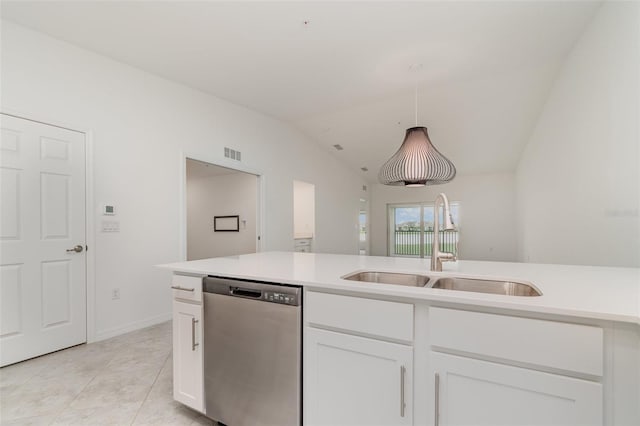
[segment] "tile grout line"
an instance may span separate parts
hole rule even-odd
[[[15,386],[17,387],[11,391],[10,391],[8,395],[9,395],[13,393],[19,388],[25,385],[31,381],[35,377],[46,369],[46,364],[37,369],[35,373],[31,374],[25,381]],[[22,363],[26,363],[33,360],[34,359],[40,358],[41,357],[37,357],[35,358],[29,359],[19,362]],[[9,365],[1,368],[11,367],[13,365]],[[46,356],[50,354],[48,354],[43,355]],[[17,364],[12,364],[15,365]]]
[[[7,421],[24,421],[31,418],[39,418],[41,422],[47,418],[46,423],[41,423],[51,425],[63,418],[63,414],[69,412],[74,402],[78,400],[80,396],[87,393],[90,386],[104,373],[105,367],[111,365],[117,357],[119,351],[115,351],[107,356],[105,360],[100,362],[101,367],[96,366],[96,370],[82,372],[86,382],[80,383],[81,387],[76,393],[67,394],[69,399],[66,403],[57,406],[58,408],[50,409],[36,416],[34,412],[29,413],[28,417],[17,417],[9,419],[0,418],[0,426]],[[65,368],[73,366],[74,362],[65,362],[68,361],[73,361],[73,356],[69,357],[66,356],[59,359],[56,356],[54,362],[44,362],[35,368],[29,364],[36,359],[25,360],[24,362],[28,367],[24,375],[20,372],[17,383],[2,390],[2,399],[17,394],[26,386],[40,379],[42,374],[51,368],[55,369],[60,366],[61,361],[65,366]],[[168,351],[163,362],[160,366],[154,379],[146,393],[133,417],[133,422],[137,421],[142,405],[148,401],[151,392],[155,386],[159,384],[158,380],[164,368],[172,355],[171,346],[169,346]],[[42,377],[44,381],[57,380],[57,373],[50,377]],[[0,376],[0,384],[5,384],[5,377],[4,370]],[[120,346],[125,346],[118,339],[117,349],[125,349]],[[38,358],[44,359],[53,354],[46,354]],[[4,411],[4,401],[0,405],[0,411]],[[73,348],[73,347],[57,351],[61,353]],[[164,336],[158,333],[157,340]],[[77,354],[83,357],[83,350]],[[27,376],[24,378],[20,378],[20,376]],[[87,343],[86,347],[91,346]],[[159,341],[155,343],[163,343]],[[91,374],[84,375],[89,372]],[[10,392],[6,392],[9,388]]]
[[[160,368],[159,369],[154,380],[141,404],[131,422],[130,425],[134,424],[141,410],[148,398],[153,388],[157,382],[160,375],[167,362],[172,354],[171,350],[166,357],[164,362]]]
[[[49,424],[54,424],[66,409],[70,408],[73,403],[79,396],[82,392],[86,390],[89,385],[100,375],[102,370],[98,370],[93,376],[77,394],[69,402],[65,407],[61,408],[54,418]]]
[[[72,403],[86,388],[95,378],[99,374],[95,374],[87,383],[71,400],[68,404],[58,409],[44,414],[45,415],[51,414],[54,418],[47,424],[52,425],[62,413],[65,410],[70,407]],[[16,387],[10,394],[17,392],[19,388],[26,385],[31,382],[36,377],[48,368],[46,364],[41,367],[33,374],[26,380],[21,384]],[[13,419],[9,421],[14,421],[22,419],[28,419],[33,417],[31,415],[26,417],[21,417]],[[44,357],[61,351],[57,351],[50,354],[45,354],[41,356]],[[62,351],[75,347],[76,346],[71,346],[73,347],[63,349]],[[32,360],[29,359],[22,362],[28,362]],[[1,420],[0,418],[0,423],[4,423]],[[41,415],[34,417],[39,417],[43,415]]]
[[[21,364],[25,364],[34,362],[38,360],[42,360],[44,364],[37,369],[23,382],[16,385],[16,389],[8,393],[8,396],[14,392],[19,388],[29,383],[42,372],[47,369],[47,363],[52,361],[46,359],[52,356],[62,353],[70,349],[76,348],[86,343],[74,345],[54,351],[23,360],[6,366],[0,367],[0,371],[5,368],[10,368],[17,365]],[[0,373],[0,382],[2,382],[2,376]]]

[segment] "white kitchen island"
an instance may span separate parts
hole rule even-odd
[[[640,269],[465,261],[444,264],[442,272],[430,272],[428,260],[365,256],[278,252],[262,253],[161,265],[174,272],[173,287],[194,288],[193,292],[174,288],[174,379],[177,399],[202,412],[202,356],[195,341],[201,322],[201,278],[210,275],[304,286],[303,306],[303,424],[308,425],[382,424],[387,425],[517,425],[521,424],[578,425],[639,425],[640,416]],[[369,270],[445,276],[452,275],[532,282],[543,294],[536,297],[510,296],[342,280],[349,273]]]

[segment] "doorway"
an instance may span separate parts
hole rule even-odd
[[[293,215],[294,221],[293,225],[294,237],[294,251],[299,252],[310,252],[314,251],[315,226],[315,185],[310,183],[294,180],[293,183]]]
[[[450,211],[453,221],[456,225],[456,230],[434,230],[434,217],[435,213],[434,204],[430,202],[424,203],[388,204],[388,256],[405,257],[417,257],[422,258],[431,256],[434,238],[439,238],[441,250],[451,252],[457,252],[457,245],[459,240],[460,218],[460,202],[450,202]],[[440,217],[440,223],[444,222],[443,218],[444,212],[442,207],[438,213]]]
[[[367,200],[360,198],[359,223],[359,232],[358,249],[360,255],[369,255],[369,217],[368,219],[369,204]]]
[[[259,250],[260,237],[259,232],[260,227],[259,200],[260,188],[258,175],[186,157],[185,162],[186,182],[186,260],[195,260],[207,258],[254,253]]]

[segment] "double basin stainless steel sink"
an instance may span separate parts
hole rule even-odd
[[[349,274],[341,278],[347,280],[377,283],[450,290],[516,296],[540,296],[543,294],[533,285],[528,283],[513,281],[496,280],[480,278],[472,278],[457,276],[435,276],[431,277],[426,275],[373,271],[362,271]]]

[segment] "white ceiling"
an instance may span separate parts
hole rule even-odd
[[[600,3],[587,1],[490,1],[286,2],[142,1],[63,2],[2,1],[2,17],[85,48],[286,121],[296,127],[370,181],[375,181],[379,167],[398,149],[406,128],[414,125],[414,88],[419,87],[419,125],[427,125],[434,145],[456,164],[459,173],[478,173],[514,170],[559,67]],[[408,70],[414,63],[423,65],[420,71]],[[331,147],[338,142],[345,150],[338,152]],[[360,172],[361,166],[369,167],[369,172]]]

